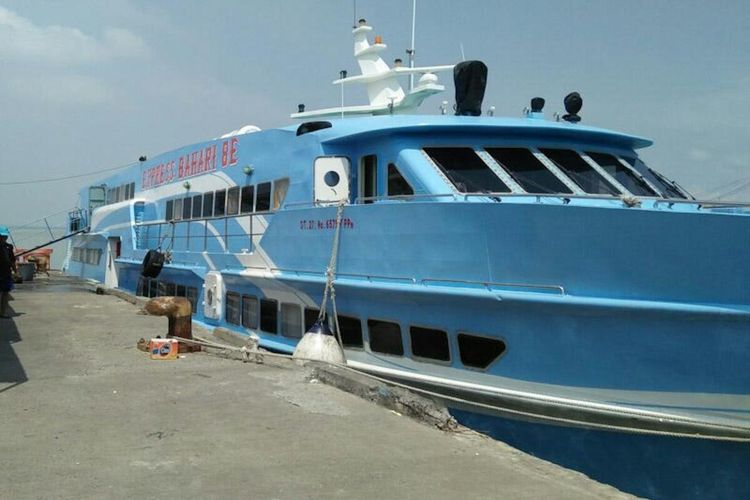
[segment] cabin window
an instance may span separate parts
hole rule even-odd
[[[285,198],[289,187],[289,178],[283,178],[274,181],[273,192],[273,210],[279,210],[283,204]]]
[[[133,199],[135,196],[135,184],[134,182],[130,184],[130,199]]]
[[[226,201],[226,190],[218,190],[214,192],[214,217],[219,217],[225,215]]]
[[[192,218],[197,219],[201,218],[202,214],[202,202],[203,198],[202,195],[197,195],[192,198]]]
[[[509,193],[510,189],[502,181],[476,153],[472,148],[425,148],[424,150],[427,154],[456,188],[461,193]]]
[[[602,153],[586,152],[586,154],[631,193],[638,196],[657,196],[657,193],[652,190],[644,180],[635,175],[633,171],[624,165],[613,155]]]
[[[388,180],[387,187],[387,196],[409,196],[414,194],[414,190],[408,182],[402,175],[395,164],[391,163],[388,165],[387,180]]]
[[[399,324],[391,322],[378,320],[368,319],[368,328],[370,344],[370,349],[375,352],[400,356],[404,354],[400,328]]]
[[[248,213],[252,213],[254,209],[254,185],[248,185],[241,188],[241,204],[240,211],[244,214]]]
[[[377,155],[366,155],[360,161],[360,195],[364,200],[365,204],[373,203],[375,197],[377,197]]]
[[[182,218],[182,206],[183,202],[182,198],[178,198],[174,200],[174,206],[173,219],[176,220],[181,220]]]
[[[266,299],[260,299],[260,329],[265,332],[276,334],[278,331],[278,304],[276,300]]]
[[[198,292],[196,287],[186,287],[186,297],[191,305],[191,310],[193,315],[196,314],[198,298]]]
[[[168,282],[165,285],[165,296],[172,297],[176,296],[176,286],[174,283]]]
[[[168,220],[173,220],[173,214],[174,200],[167,200],[166,204],[165,215],[165,220],[170,221]]]
[[[204,218],[208,218],[213,216],[213,208],[214,196],[213,191],[209,193],[205,193],[203,197],[203,212],[202,214]]]
[[[461,361],[464,366],[482,369],[486,368],[506,351],[506,346],[504,342],[498,339],[473,335],[464,333],[458,333],[458,342]]]
[[[187,220],[191,218],[192,212],[192,197],[188,197],[183,200],[183,202],[182,219],[186,219]]]
[[[258,184],[256,194],[256,203],[255,212],[265,212],[270,210],[271,204],[271,183],[269,182]]]
[[[236,325],[240,325],[241,321],[241,301],[239,293],[227,292],[225,298],[225,315],[227,323]]]
[[[239,212],[240,187],[232,187],[227,192],[227,206],[226,211],[227,215],[237,215]]]
[[[543,194],[552,193],[561,193],[572,194],[572,191],[526,148],[486,148],[487,153],[502,167],[508,172],[511,176],[526,192]]]
[[[649,179],[660,188],[664,197],[673,198],[686,199],[687,197],[681,192],[679,188],[660,174],[644,164],[640,159],[627,157],[622,158],[635,168],[637,168],[635,164],[639,164],[647,170]]]
[[[338,320],[342,342],[345,347],[363,348],[363,340],[361,322],[359,318],[339,315]]]
[[[619,195],[619,191],[577,153],[571,150],[555,149],[540,149],[540,151],[552,161],[576,183],[585,193],[592,194]]]
[[[410,328],[411,348],[413,356],[416,357],[448,362],[450,361],[450,354],[447,333],[441,330],[411,326]]]
[[[258,299],[254,296],[244,295],[242,298],[242,325],[247,328],[252,329],[258,329]]]
[[[186,287],[183,285],[178,284],[177,283],[176,288],[175,296],[180,297],[185,297],[186,293]]]
[[[308,332],[317,320],[319,315],[319,309],[313,308],[305,308],[304,313],[305,327],[305,331]]]
[[[281,303],[281,321],[282,335],[286,337],[295,338],[302,338],[302,311],[300,306],[296,304],[286,303]]]

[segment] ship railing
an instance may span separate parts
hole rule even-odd
[[[422,200],[432,198],[451,198],[456,201],[465,201],[478,198],[489,198],[495,201],[511,198],[533,198],[538,203],[542,203],[543,200],[556,199],[566,204],[575,199],[588,200],[620,201],[632,205],[633,201],[640,202],[648,201],[657,204],[665,204],[669,206],[678,205],[696,205],[700,208],[750,208],[750,202],[706,200],[639,196],[641,197],[617,197],[610,195],[588,194],[533,193],[485,192],[487,193],[454,193],[426,194],[362,197],[356,197],[354,204],[362,204],[383,201],[401,201]]]
[[[466,286],[474,288],[483,288],[489,291],[500,289],[512,289],[516,291],[524,291],[540,293],[551,293],[562,296],[566,296],[566,289],[561,285],[553,285],[529,283],[496,282],[492,281],[469,280],[446,278],[436,278],[430,277],[420,278],[401,276],[337,272],[335,280],[350,279],[360,279],[370,282],[401,282],[412,285],[433,286]],[[295,269],[274,267],[266,268],[254,267],[254,268],[272,272],[302,276],[306,275],[325,278],[325,270]]]
[[[228,215],[203,218],[190,219],[146,221],[134,224],[139,230],[136,244],[138,249],[147,249],[158,248],[175,252],[187,251],[200,252],[206,251],[231,253],[252,252],[254,244],[254,238],[263,234],[266,226],[258,221],[259,217],[268,218],[274,212],[260,212],[250,214]]]
[[[574,200],[596,200],[618,202],[628,207],[636,206],[644,202],[650,202],[655,206],[666,205],[669,209],[676,205],[695,206],[700,209],[727,208],[750,208],[750,202],[707,200],[640,196],[636,197],[624,196],[620,197],[601,194],[578,194],[486,192],[482,193],[439,193],[435,194],[425,193],[410,195],[397,195],[358,197],[354,198],[353,205],[371,204],[377,202],[399,202],[422,201],[436,199],[450,199],[450,201],[468,201],[472,199],[484,198],[497,202],[501,202],[505,199],[532,199],[537,203],[543,203],[547,201],[557,201],[562,204],[567,204]],[[321,201],[305,201],[285,204],[284,209],[300,208],[330,207],[333,202]]]

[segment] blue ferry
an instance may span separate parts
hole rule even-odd
[[[366,87],[370,104],[306,111],[301,104],[295,125],[267,131],[249,125],[220,137],[148,158],[106,179],[81,189],[79,210],[71,214],[67,273],[144,296],[184,296],[192,303],[195,322],[258,337],[261,347],[289,354],[318,317],[333,251],[338,329],[348,366],[440,394],[458,420],[518,447],[634,493],[655,498],[750,497],[746,475],[750,465],[750,204],[702,201],[643,162],[637,152],[652,144],[649,139],[580,124],[581,97],[574,93],[565,98],[566,115],[545,119],[543,99],[536,98],[518,119],[480,115],[487,67],[478,62],[420,68],[386,64],[380,56],[386,44],[368,41],[372,28],[363,23],[354,29],[354,54],[363,73],[334,81],[343,88],[354,83]],[[445,70],[455,73],[456,114],[414,114],[424,99],[445,90],[436,76]],[[158,251],[167,259],[157,277],[144,275],[144,258],[149,251]],[[398,81],[407,75],[418,80],[405,91]]]

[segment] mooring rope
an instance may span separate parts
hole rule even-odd
[[[343,350],[343,344],[340,331],[335,296],[335,289],[334,284],[339,248],[340,234],[345,203],[344,199],[338,205],[332,251],[328,267],[326,271],[326,284],[319,312],[318,321],[322,321],[325,317],[327,309],[327,303],[330,295],[332,305],[336,339]]]

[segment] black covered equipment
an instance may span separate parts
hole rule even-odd
[[[487,66],[482,62],[477,60],[460,62],[454,68],[454,76],[456,107],[456,115],[460,115],[477,116],[481,115],[481,108],[484,96],[487,80]]]
[[[142,276],[149,278],[156,278],[161,271],[165,260],[164,254],[156,250],[149,250],[144,257],[142,268]]]

